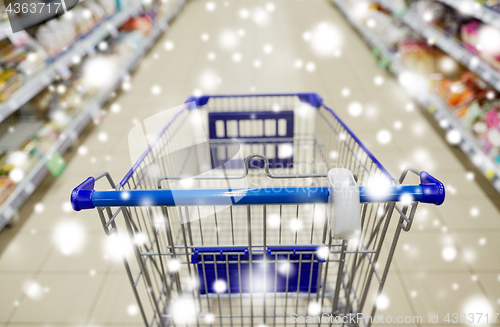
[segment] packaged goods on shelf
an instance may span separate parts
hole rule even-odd
[[[0,101],[4,101],[7,99],[21,87],[24,79],[22,75],[18,74],[17,70],[11,69],[4,69],[0,68]]]
[[[374,3],[370,3],[367,8],[366,12],[360,17],[369,28],[374,31],[380,39],[387,47],[393,51],[397,51],[399,42],[410,37],[413,33],[410,28],[402,24],[399,20],[394,18],[386,9]]]
[[[445,100],[446,105],[453,110],[458,110],[455,115],[458,119],[464,116],[468,106],[474,101],[481,101],[487,98],[488,92],[493,92],[489,87],[474,74],[470,72],[465,72],[458,80],[450,80],[439,74],[431,75],[431,92],[435,93]]]
[[[455,118],[461,125],[466,130],[470,131],[477,141],[483,152],[494,162],[500,166],[500,104],[500,100],[495,100],[497,94],[474,74],[470,72],[466,72],[457,80],[448,80],[439,75],[434,75],[431,79],[431,91],[441,97]]]
[[[95,24],[98,24],[102,22],[106,15],[105,11],[104,10],[101,5],[91,0],[87,0],[82,3],[82,8],[84,8],[84,12],[84,14],[88,15],[88,12],[85,12],[85,10],[89,10],[91,14]]]
[[[71,68],[71,76],[66,80],[58,80],[43,90],[17,111],[12,116],[0,123],[0,204],[6,199],[16,185],[28,174],[71,123],[84,110],[88,110],[87,106],[98,93],[103,83],[111,84],[117,77],[120,67],[126,64],[144,38],[144,33],[149,33],[150,16],[144,15],[132,21],[115,37],[110,37],[104,41],[107,46],[99,48],[96,55]],[[36,124],[25,130],[24,134],[15,138],[21,140],[21,144],[13,144],[6,139],[12,131],[19,132],[19,122]],[[99,72],[99,82],[95,79],[89,79],[89,74],[93,76],[97,68]],[[9,147],[2,147],[2,144],[11,144]]]
[[[462,26],[474,20],[474,19],[450,7],[449,7],[438,1],[429,1],[412,1],[409,6],[409,12],[415,12],[424,22],[435,26],[441,30],[449,37],[456,38],[460,38],[461,30],[461,26]]]
[[[16,91],[21,87],[26,77],[44,65],[44,60],[48,57],[45,52],[34,40],[30,39],[25,43],[17,47],[12,44],[8,38],[6,38],[0,41],[0,101],[4,101],[7,99]]]
[[[125,10],[125,9],[133,7],[137,2],[137,0],[117,0],[117,5],[120,11],[121,10]]]
[[[429,76],[438,71],[438,63],[443,54],[433,46],[429,45],[427,41],[423,40],[413,40],[405,40],[400,43],[401,60],[404,66],[411,71],[425,76]]]
[[[23,44],[13,44],[8,38],[0,39],[0,101],[6,101],[25,83],[30,80],[30,75],[41,72],[48,67],[70,48],[82,38],[88,35],[97,26],[103,25],[105,20],[116,12],[116,0],[86,0],[66,14],[30,30]],[[66,59],[64,66],[68,64]]]
[[[15,187],[15,185],[13,181],[8,177],[4,176],[0,176],[0,203],[3,203],[10,195],[13,191]]]
[[[7,14],[4,10],[4,7],[3,9],[1,5],[0,7],[0,24],[4,23],[8,23],[8,18]]]
[[[26,75],[30,74],[44,64],[44,60],[47,58],[47,54],[37,42],[31,38],[28,38],[27,41],[20,45],[14,46],[8,38],[7,38],[0,41],[0,66],[3,68],[10,68],[15,69]]]
[[[400,41],[405,39],[411,35],[411,30],[407,27],[400,24],[396,23],[393,17],[385,12],[378,10],[370,10],[367,16],[367,25],[369,20],[374,20],[375,24],[372,23],[372,28],[375,32],[375,33],[381,37],[381,41],[386,45],[392,50],[397,50],[398,44]]]
[[[104,11],[105,15],[109,17],[115,13],[117,9],[116,5],[116,1],[112,0],[98,0],[97,3],[101,6]]]
[[[11,117],[1,123],[0,130],[0,150],[1,154],[0,161],[0,176],[7,176],[11,179],[13,183],[19,183],[24,177],[33,167],[36,163],[39,149],[38,145],[41,141],[37,135],[38,129],[43,125],[43,121],[37,120],[32,117]]]
[[[473,54],[477,55],[490,64],[495,70],[500,70],[500,47],[495,44],[495,40],[500,40],[500,30],[490,26],[481,23],[477,21],[473,21],[464,25],[463,24],[461,35],[463,44],[466,49]],[[492,43],[488,46],[488,41]]]
[[[42,45],[47,52],[51,55],[55,55],[63,51],[75,38],[77,34],[75,28],[74,24],[68,20],[60,18],[52,20],[40,26],[37,31],[35,36]],[[75,9],[74,15],[78,17],[78,10]]]
[[[95,1],[91,0],[86,0],[73,9],[67,14],[39,26],[35,34],[36,37],[50,55],[54,56],[66,50],[68,46],[78,38],[86,35],[97,25],[101,23],[104,19],[115,11],[114,1],[106,0]]]
[[[474,0],[477,2],[494,11],[499,12],[500,12],[500,1],[498,0]]]
[[[428,23],[435,23],[440,20],[445,16],[446,10],[446,6],[439,2],[435,1],[418,1],[410,3],[410,9],[414,9],[422,18],[422,19]]]
[[[478,53],[477,47],[478,41],[478,33],[480,25],[479,21],[472,21],[468,23],[461,26],[461,36],[464,47],[470,52],[475,55]]]
[[[500,166],[500,103],[496,103],[492,106],[491,104],[484,104],[481,108],[478,102],[475,102],[470,105],[467,113],[460,121],[462,125],[469,127],[472,133],[478,141],[479,144],[483,152],[498,166]]]
[[[440,73],[430,75],[430,92],[439,96],[465,131],[469,131],[474,137],[481,150],[491,159],[493,163],[500,167],[500,101],[496,100],[498,94],[474,73],[466,71],[464,66],[456,65],[460,68],[454,70],[455,74],[460,74],[460,76],[444,75],[439,66],[435,70]],[[431,1],[419,1],[410,3],[410,10],[415,10],[424,21],[445,32],[446,37],[456,38],[466,50],[489,64],[492,69],[500,70],[500,49],[494,40],[500,40],[500,30],[465,15],[450,7]],[[409,69],[414,71],[417,65],[417,70],[422,71],[422,67],[429,69],[436,61],[432,63],[431,56],[440,56],[440,51],[435,52],[424,44],[420,44],[418,49],[413,45],[411,60],[406,59],[410,57],[404,52],[409,43],[401,42],[401,56],[403,64]],[[483,1],[483,3],[491,8],[499,8],[500,1]]]
[[[472,72],[438,48],[416,31],[408,31],[407,27],[401,24],[401,20],[376,4],[370,4],[366,13],[362,17],[358,17],[369,30],[388,48],[401,63],[405,70],[426,81],[426,85],[421,91],[436,95],[442,99],[443,106],[462,127],[464,131],[468,131],[473,136],[472,140],[489,159],[500,168],[500,102],[497,94],[493,88]],[[490,63],[492,67],[497,67],[500,60],[500,56],[478,49],[481,28],[492,28],[476,20],[459,13],[441,3],[434,1],[416,1],[409,4],[409,10],[413,10],[427,23],[442,31],[448,37],[452,37],[462,42],[463,46],[473,54]],[[390,33],[398,37],[391,38]]]
[[[500,48],[497,43],[500,38],[500,30],[492,26],[486,24],[472,17],[466,15],[457,10],[437,1],[415,1],[410,4],[409,10],[416,12],[421,19],[427,24],[433,25],[437,29],[442,31],[445,37],[456,39],[467,50],[473,55],[477,56],[487,63],[494,69],[500,71]]]
[[[457,38],[455,39],[460,39],[461,31],[462,26],[474,21],[474,19],[459,12],[452,8],[445,6],[446,9],[443,15],[442,19],[437,21],[436,26],[442,29],[448,37]]]
[[[131,18],[121,26],[119,30],[122,31],[127,32],[131,32],[136,30],[141,32],[143,35],[147,35],[151,30],[153,25],[152,20],[147,16],[140,16],[136,17]]]
[[[8,16],[5,10],[5,6],[3,1],[1,0],[0,1],[0,23],[9,21],[8,20]]]

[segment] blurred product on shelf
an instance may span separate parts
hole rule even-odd
[[[118,11],[122,11],[127,8],[130,8],[136,4],[137,4],[137,0],[116,0],[116,8]],[[146,3],[148,2],[152,2],[152,0],[147,0],[142,2],[143,6],[148,4]]]
[[[112,84],[115,79],[120,67],[125,66],[130,59],[137,47],[143,40],[144,34],[150,33],[153,22],[150,15],[146,14],[132,18],[125,23],[116,37],[110,37],[99,44],[95,55],[72,67],[70,77],[66,80],[59,79],[39,93],[7,119],[0,122],[0,204],[4,201],[13,190],[16,184],[20,182],[46,153],[70,124],[82,111],[87,110],[87,105],[96,95],[103,86]],[[18,58],[13,55],[19,49],[12,46],[2,50],[0,54],[2,59],[3,79],[6,83],[1,84],[3,92],[7,91],[9,83],[22,84],[23,78],[21,73],[22,62],[28,57],[27,52],[19,51]],[[49,170],[56,176],[60,174],[65,167]]]
[[[477,2],[492,10],[500,13],[500,0],[474,0]]]
[[[440,2],[432,0],[430,1],[425,1],[414,1],[410,3],[408,10],[410,11],[414,11],[427,23],[435,26],[444,31],[446,35],[455,38],[460,38],[461,26],[468,23],[474,19],[452,8],[447,6]]]
[[[390,13],[382,7],[375,4],[371,4],[367,13],[366,20],[367,24],[381,37],[381,41],[390,49],[397,52],[399,42],[409,37],[412,33],[411,29],[402,24],[399,20],[395,19]]]
[[[495,69],[500,71],[500,47],[496,43],[500,38],[500,30],[490,26],[481,23],[477,21],[473,21],[462,26],[462,41],[465,48],[471,53],[480,57]],[[491,44],[487,43],[491,42]]]
[[[474,54],[478,53],[477,47],[478,41],[478,32],[480,24],[480,22],[476,21],[472,21],[468,23],[461,26],[461,35],[463,44],[465,48],[469,51]]]
[[[500,101],[495,99],[498,95],[473,73],[466,72],[457,80],[449,80],[440,75],[434,75],[431,79],[431,91],[442,98],[453,112],[454,116],[466,130],[471,131],[484,153],[500,166]]]
[[[47,60],[47,55],[43,48],[34,40],[32,38],[28,38],[25,42],[15,45],[7,38],[0,41],[0,101],[4,101],[8,98],[18,89],[22,86],[25,78],[44,65],[44,60]]]
[[[141,32],[144,35],[148,35],[151,30],[153,26],[153,22],[151,18],[148,16],[140,16],[136,17],[132,17],[120,27],[119,31],[130,32],[136,30]]]
[[[434,43],[415,30],[411,30],[395,15],[377,1],[369,4],[361,15],[359,10],[355,11],[359,20],[392,52],[406,70],[412,74],[411,88],[418,88],[441,99],[447,110],[463,129],[472,135],[477,145],[492,162],[500,169],[500,102],[498,93],[480,78],[434,45]],[[500,31],[477,20],[460,13],[438,1],[414,1],[406,3],[408,10],[416,12],[427,23],[445,32],[444,34],[459,40],[468,51],[489,63],[492,67],[500,69]],[[350,1],[354,9],[359,3]],[[445,120],[439,123],[446,126]],[[498,3],[489,2],[490,6]]]
[[[415,2],[410,2],[410,8],[414,6],[416,10],[423,19],[428,23],[435,23],[445,16],[446,8],[444,5],[436,1],[419,1]]]
[[[409,6],[409,11],[414,11],[427,23],[445,32],[445,35],[454,39],[461,43],[464,48],[469,51],[472,55],[477,56],[487,63],[495,70],[500,71],[500,30],[464,14],[457,10],[437,1],[421,1],[412,1]],[[500,8],[500,6],[496,0],[495,3],[491,2],[492,8]]]
[[[179,12],[186,0],[143,0],[86,0],[79,3],[77,8],[54,20],[15,34],[9,33],[8,22],[0,22],[0,113],[0,230],[10,222],[15,214],[48,173],[58,178],[65,170],[66,162],[62,156],[75,141],[81,131],[92,121],[97,125],[106,113],[100,108],[115,95],[115,88],[129,77],[128,72],[135,67],[139,60],[162,33],[167,25]],[[51,40],[47,36],[56,36],[58,40]]]
[[[68,47],[76,40],[87,35],[93,28],[101,23],[105,19],[110,16],[116,11],[115,0],[102,0],[96,1],[90,0],[86,0],[73,9],[67,14],[39,26],[35,34],[36,39],[40,42],[45,49],[51,56],[55,56],[62,52],[66,51]]]
[[[1,175],[0,180],[0,203],[3,203],[10,195],[13,191],[15,187],[15,185],[13,181],[9,178]]]
[[[3,1],[0,1],[0,23],[9,21],[8,20],[8,16],[5,10],[5,6],[3,5]]]
[[[470,72],[465,72],[458,80],[450,80],[444,77],[440,74],[435,74],[431,76],[431,92],[438,94],[445,101],[447,106],[452,110],[461,109],[455,116],[460,119],[464,114],[464,109],[474,101],[486,99],[487,94],[491,91],[484,82],[479,79],[476,75]]]
[[[423,40],[418,40],[410,39],[401,41],[400,44],[401,62],[406,68],[416,73],[426,76],[428,76],[434,73],[438,70],[439,60],[445,55],[433,46],[429,45],[427,41]]]
[[[23,39],[8,37],[0,40],[0,101],[6,101],[27,81],[30,75],[43,70],[80,39],[86,36],[96,27],[116,12],[116,0],[86,0],[65,15],[29,30],[28,33],[23,32]]]
[[[0,68],[0,101],[4,101],[8,98],[17,90],[22,86],[23,81],[23,77],[20,73],[19,75],[17,70],[10,68]]]

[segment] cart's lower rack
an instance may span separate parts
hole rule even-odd
[[[443,101],[436,96],[427,93],[421,94],[415,98],[420,104],[428,110],[438,123],[445,121],[448,124],[442,124],[447,131],[454,130],[458,131],[462,137],[459,145],[461,149],[488,180],[492,183],[496,190],[500,192],[500,170],[484,152],[479,147],[473,137],[468,131],[464,130],[461,126],[450,113]],[[331,0],[341,11],[344,15],[372,47],[377,47],[380,51],[383,57],[389,61],[391,70],[397,77],[406,71],[402,65],[398,57],[394,54],[367,28],[357,19],[353,16],[351,10],[346,4],[344,0]]]
[[[100,110],[101,105],[105,103],[122,79],[127,75],[130,70],[134,68],[139,60],[153,44],[166,28],[168,23],[176,16],[187,0],[179,0],[176,4],[172,6],[164,16],[158,19],[155,26],[142,43],[137,45],[137,49],[128,59],[122,71],[115,75],[112,82],[108,86],[104,87],[86,104],[81,113],[76,116],[59,138],[20,183],[6,201],[0,206],[0,231],[8,223],[22,204],[26,201],[43,179],[47,175],[48,171],[45,165],[47,161],[56,152],[61,154],[66,152],[73,143],[84,128]]]

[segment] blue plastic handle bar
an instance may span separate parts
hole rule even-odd
[[[300,101],[307,103],[316,108],[323,104],[323,100],[317,93],[311,92],[305,92],[303,93],[285,93],[263,94],[245,94],[223,95],[203,95],[198,97],[194,96],[189,97],[186,101],[186,103],[195,102],[197,107],[203,106],[207,104],[210,98],[221,98],[244,97],[274,97],[291,96],[295,96],[299,97]]]
[[[133,190],[111,191],[94,191],[95,180],[92,176],[74,189],[71,195],[71,202],[74,210],[91,209],[97,207],[168,206],[238,205],[294,204],[328,203],[329,191],[327,187],[315,188],[292,188],[274,189],[270,188],[254,189],[236,189],[232,190],[222,189],[159,190]],[[408,200],[439,205],[443,203],[445,196],[445,190],[443,184],[426,172],[420,172],[421,183],[417,185],[392,186],[383,188],[365,186],[359,187],[360,195],[360,202],[367,203],[374,203],[395,202]]]

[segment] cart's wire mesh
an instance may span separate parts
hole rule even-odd
[[[326,204],[241,206],[237,204],[230,206],[123,207],[113,212],[110,208],[98,208],[106,231],[119,232],[116,217],[121,213],[125,216],[126,233],[130,238],[136,261],[125,259],[125,265],[146,325],[201,326],[282,326],[306,322],[292,317],[319,316],[321,323],[343,325],[342,318],[364,312],[365,318],[358,321],[359,325],[370,325],[369,315],[375,313],[377,295],[382,289],[401,228],[410,226],[411,222],[404,218],[407,211],[414,213],[417,204],[400,209],[394,204],[361,204],[362,231],[359,240],[334,240],[329,227],[329,212]],[[296,96],[262,96],[258,97],[211,98],[206,105],[196,110],[183,109],[175,117],[131,176],[118,187],[123,189],[268,187],[281,189],[291,186],[327,186],[326,174],[330,168],[344,167],[356,174],[359,186],[367,185],[373,180],[394,183],[327,107],[314,108],[303,102]],[[200,153],[186,151],[185,157],[167,155],[173,150],[194,145],[193,133],[189,125],[195,119],[207,124],[209,112],[238,112],[293,111],[294,119],[293,138],[289,140],[279,139],[274,141],[292,147],[284,155],[293,156],[293,165],[270,168],[272,174],[294,176],[289,178],[268,178],[261,169],[250,169],[244,178],[232,179],[227,176],[245,176],[244,168],[230,169],[231,163],[207,171],[200,167]],[[220,293],[201,294],[200,282],[206,285],[207,280],[198,273],[222,262],[214,256],[203,256],[200,263],[190,263],[196,249],[226,249],[235,247],[247,248],[251,256],[237,253],[238,263],[242,267],[258,263],[265,267],[274,264],[273,276],[264,274],[264,278],[246,280],[239,283],[250,283],[250,292],[225,290],[230,281],[218,280],[222,288]],[[288,282],[292,270],[276,257],[256,256],[269,248],[286,248],[295,246],[307,246],[321,249],[324,262],[320,262],[317,280],[310,278],[308,290],[277,292],[269,291],[261,284],[275,281],[283,275]],[[259,137],[254,133],[266,134],[265,124],[245,121],[238,124],[239,134],[257,136],[250,143],[242,139],[238,153],[231,161],[242,160],[254,153],[266,154],[266,146],[273,143],[273,138]],[[318,263],[320,252],[308,257],[299,253],[299,268]],[[221,253],[219,258],[229,266],[229,255]],[[390,224],[395,207],[401,216]],[[383,247],[385,237],[389,244]],[[190,172],[190,178],[186,178],[186,171]],[[315,284],[318,291],[311,290]]]

